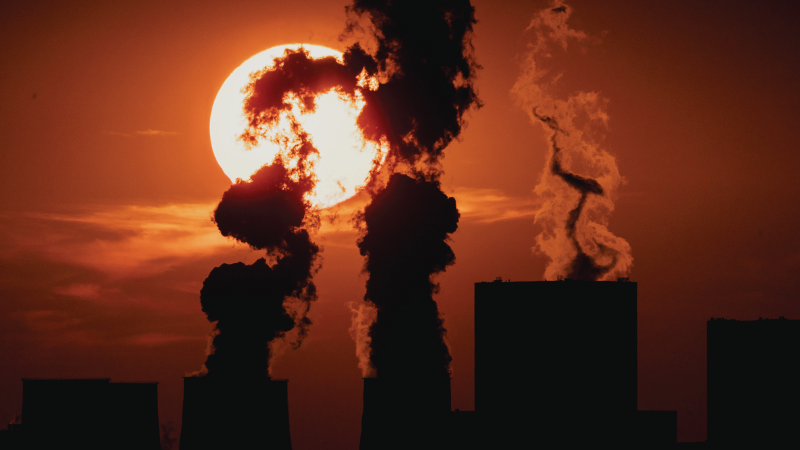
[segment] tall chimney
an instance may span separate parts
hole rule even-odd
[[[444,441],[447,421],[451,406],[450,378],[430,379],[398,378],[364,378],[364,398],[362,420],[362,430],[359,450],[441,449]]]
[[[291,450],[288,410],[288,380],[274,380],[268,377],[258,378],[246,378],[204,376],[206,377],[184,377],[183,419],[180,442],[180,450],[215,450],[225,448],[246,448],[270,450]]]

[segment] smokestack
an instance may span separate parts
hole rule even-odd
[[[451,406],[450,378],[426,378],[409,376],[398,378],[364,378],[364,398],[362,418],[362,429],[359,450],[443,449],[447,439],[447,421]]]
[[[258,449],[269,450],[291,450],[288,410],[288,380],[276,380],[266,377],[257,378],[241,377],[206,377],[184,377],[183,419],[179,446],[180,450]]]

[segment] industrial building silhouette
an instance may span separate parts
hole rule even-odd
[[[800,320],[764,319],[746,321],[719,319],[713,318],[707,322],[707,372],[708,428],[707,443],[720,448],[800,448],[800,408]]]
[[[475,284],[475,409],[477,422],[486,430],[482,445],[500,448],[513,447],[515,443],[535,441],[539,445],[571,446],[575,445],[622,444],[648,448],[673,445],[677,442],[677,414],[673,411],[637,411],[637,284],[624,279],[614,282],[566,280],[533,282],[504,282],[500,280]]]
[[[637,284],[624,279],[614,282],[593,282],[570,280],[535,282],[498,281],[475,283],[475,411],[451,411],[450,379],[365,378],[360,450],[517,448],[536,447],[551,448],[613,446],[627,448],[670,448],[677,445],[677,412],[673,411],[637,411]],[[800,351],[800,321],[782,318],[745,321],[712,318],[708,323],[708,441],[695,446],[715,448],[800,448],[800,435],[795,431],[800,419],[800,367],[797,356]],[[27,379],[23,379],[22,425],[17,420],[0,433],[0,446],[4,449],[42,449],[61,448],[151,450],[160,449],[156,383],[113,383],[108,379]],[[257,448],[271,450],[291,450],[287,380],[204,376],[184,378],[183,422],[179,449]]]
[[[113,383],[107,378],[97,379],[23,379],[22,426],[17,429],[14,445],[31,450],[63,448],[78,448],[88,450],[102,450],[110,448],[125,450],[160,450],[160,441],[157,398],[157,383]]]

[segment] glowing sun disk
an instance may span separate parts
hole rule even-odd
[[[363,106],[363,100],[342,98],[333,90],[315,97],[315,112],[303,114],[295,98],[287,97],[293,105],[292,114],[310,138],[312,143],[319,153],[311,156],[312,169],[317,181],[315,189],[307,198],[315,207],[324,208],[334,205],[351,197],[368,181],[370,170],[377,160],[382,160],[385,153],[379,145],[365,140],[356,124],[356,120]],[[341,52],[325,47],[305,44],[293,44],[273,47],[250,58],[232,72],[220,89],[213,105],[210,123],[210,134],[212,146],[216,159],[223,171],[234,183],[236,179],[248,180],[253,173],[265,164],[271,163],[278,154],[286,154],[287,147],[295,138],[289,126],[288,113],[282,113],[278,125],[266,131],[266,136],[259,139],[257,145],[249,149],[237,138],[244,132],[247,125],[243,110],[245,95],[242,90],[250,81],[249,74],[274,65],[274,59],[283,55],[285,49],[305,48],[312,58],[334,56],[341,62]],[[288,161],[289,165],[296,163]]]

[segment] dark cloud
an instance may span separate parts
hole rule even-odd
[[[250,125],[241,138],[252,143],[291,109],[290,98],[296,96],[302,110],[313,111],[315,95],[333,90],[351,98],[361,97],[365,104],[356,122],[367,140],[389,144],[387,173],[401,167],[413,176],[393,175],[384,190],[373,178],[370,185],[373,202],[365,209],[361,222],[365,234],[358,243],[362,254],[368,258],[364,270],[369,274],[366,299],[379,310],[369,332],[372,341],[371,360],[380,377],[404,373],[440,377],[449,376],[450,357],[444,338],[445,330],[433,296],[438,286],[430,278],[454,262],[455,257],[446,242],[447,236],[456,230],[459,215],[454,200],[440,191],[438,162],[447,146],[458,137],[464,124],[463,114],[472,107],[481,105],[473,85],[478,67],[472,56],[471,36],[475,22],[473,6],[465,0],[415,1],[357,0],[347,8],[348,22],[343,38],[365,29],[377,45],[369,51],[357,42],[346,50],[340,64],[333,58],[311,59],[304,50],[287,50],[282,57],[275,59],[275,68],[254,74],[244,109]],[[250,208],[239,222],[242,228],[251,228]],[[309,141],[295,122],[294,131],[303,143]],[[237,236],[235,232],[223,226],[217,217],[222,234]],[[299,215],[295,215],[281,220],[294,223]],[[371,26],[361,27],[361,19],[371,21]]]
[[[367,55],[359,45],[348,49],[348,64],[360,64],[352,72],[363,71],[382,80],[375,90],[362,90],[366,103],[357,122],[366,137],[375,141],[383,139],[390,145],[389,162],[411,167],[412,177],[393,174],[384,190],[373,192],[373,201],[364,211],[362,225],[365,233],[358,243],[362,255],[366,257],[365,270],[369,275],[365,300],[377,308],[376,319],[369,329],[371,365],[378,377],[413,376],[427,378],[449,377],[450,354],[444,338],[446,332],[433,295],[439,288],[430,278],[455,262],[455,257],[446,240],[456,230],[459,216],[455,201],[442,193],[438,182],[439,170],[437,163],[449,143],[459,135],[463,126],[463,114],[471,107],[480,105],[473,83],[478,66],[472,58],[471,37],[475,11],[469,1],[356,1],[348,9],[349,16],[348,33],[358,26],[357,19],[368,17],[377,46],[374,55]]]
[[[312,300],[315,293],[313,286],[308,284],[308,279],[298,275],[304,272],[303,264],[286,257],[281,259],[271,268],[262,257],[250,266],[243,263],[225,264],[213,269],[204,283],[201,292],[201,305],[209,320],[215,323],[216,334],[212,343],[214,350],[208,357],[205,364],[210,376],[234,375],[239,376],[264,376],[268,374],[269,355],[269,343],[276,338],[281,337],[296,326],[296,318],[283,306],[286,298],[292,296]],[[299,326],[304,328],[308,326],[307,318],[303,318]]]
[[[205,365],[209,375],[264,376],[268,374],[270,354],[269,343],[296,328],[299,342],[306,336],[310,322],[306,315],[312,301],[316,299],[316,289],[311,277],[318,268],[317,259],[320,248],[311,241],[308,231],[302,227],[308,217],[308,202],[302,197],[313,188],[313,181],[297,172],[297,182],[279,158],[273,164],[264,166],[247,181],[238,180],[224,195],[213,215],[221,234],[230,236],[257,249],[265,250],[277,260],[271,268],[263,258],[250,265],[242,263],[224,264],[212,270],[201,289],[201,305],[210,322],[214,322],[216,333]],[[287,304],[293,299],[299,300],[300,307],[292,309]]]
[[[282,112],[292,111],[292,104],[286,94],[293,94],[297,97],[302,112],[313,112],[315,108],[315,96],[334,90],[352,98],[356,89],[358,72],[354,72],[352,67],[340,64],[334,57],[311,58],[305,49],[301,48],[296,50],[286,49],[284,56],[274,59],[275,66],[252,75],[251,82],[247,88],[248,94],[245,100],[244,110],[248,121],[248,129],[240,136],[246,143],[255,144],[259,137],[259,131],[277,124]]]
[[[364,90],[366,103],[358,122],[367,138],[375,140],[385,137],[389,142],[396,157],[414,163],[424,156],[434,163],[449,143],[458,136],[463,125],[462,116],[469,108],[480,104],[472,83],[478,67],[471,55],[472,28],[475,23],[474,9],[468,0],[440,1],[420,1],[356,0],[348,9],[350,16],[348,31],[352,31],[357,25],[357,18],[368,15],[372,22],[378,47],[370,59],[358,45],[347,50],[352,56],[348,62],[359,73],[363,67],[370,75],[382,73],[390,77],[374,91]]]
[[[363,219],[368,231],[358,242],[361,254],[366,257],[365,271],[369,273],[365,299],[377,308],[377,318],[370,328],[371,347],[370,358],[378,376],[419,376],[448,377],[451,358],[445,340],[445,328],[432,294],[438,292],[438,285],[431,278],[455,262],[455,255],[446,241],[449,235],[456,231],[459,217],[454,198],[448,197],[441,192],[438,182],[418,180],[399,174],[394,174],[385,189],[375,195],[371,204],[365,208]]]
[[[293,180],[289,171],[279,159],[272,164],[264,166],[252,175],[249,181],[239,180],[225,192],[214,213],[214,219],[222,235],[232,237],[256,249],[279,250],[287,250],[289,243],[298,228],[302,226],[309,206],[303,196],[313,188],[313,183],[305,176],[297,181]]]

